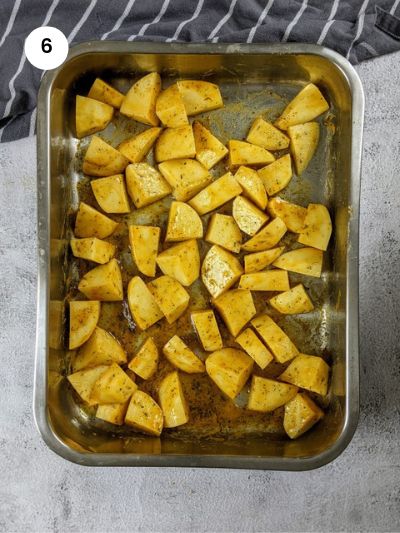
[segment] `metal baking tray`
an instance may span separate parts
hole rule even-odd
[[[44,75],[38,98],[38,297],[34,409],[36,422],[43,439],[54,452],[69,460],[83,465],[104,466],[189,466],[295,470],[306,470],[322,466],[337,457],[349,443],[356,428],[359,409],[358,274],[358,247],[360,168],[364,103],[363,90],[357,74],[347,60],[329,49],[313,45],[174,44],[110,42],[89,42],[73,47],[63,66]],[[334,234],[321,279],[310,283],[308,287],[318,304],[318,311],[309,315],[284,318],[285,329],[305,353],[328,354],[332,369],[330,389],[326,404],[327,416],[312,430],[296,441],[290,441],[279,432],[274,417],[234,417],[211,435],[195,426],[179,432],[168,432],[159,439],[125,433],[100,424],[74,400],[65,378],[70,356],[65,348],[66,304],[80,267],[69,252],[68,241],[78,200],[87,188],[79,166],[88,140],[78,141],[74,136],[74,99],[76,94],[85,94],[94,78],[99,75],[122,89],[127,88],[134,78],[148,71],[159,71],[165,81],[180,77],[203,78],[220,84],[226,107],[205,119],[225,142],[228,130],[234,129],[236,138],[242,138],[252,119],[261,112],[274,118],[294,94],[306,83],[312,81],[319,86],[331,105],[316,156],[302,179],[293,179],[285,195],[304,205],[312,201],[328,204],[334,224]],[[135,132],[138,125],[119,116],[118,129],[110,125],[102,135],[114,144]],[[116,314],[111,313],[106,324],[112,329]],[[139,336],[131,330],[128,342],[136,342]]]

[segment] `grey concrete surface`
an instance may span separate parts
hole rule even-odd
[[[364,83],[366,95],[366,115],[361,204],[361,255],[360,278],[361,346],[361,416],[358,430],[348,449],[333,463],[317,471],[298,473],[180,469],[89,469],[70,464],[50,452],[42,442],[34,426],[31,407],[35,333],[36,245],[35,239],[36,199],[35,141],[31,139],[0,146],[0,515],[0,531],[77,531],[372,531],[400,531],[400,525],[400,239],[400,53],[362,64],[357,69]]]

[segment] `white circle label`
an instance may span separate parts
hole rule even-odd
[[[32,65],[39,69],[46,70],[51,70],[61,65],[65,60],[68,54],[69,46],[67,39],[63,33],[57,28],[49,26],[45,26],[34,29],[28,36],[25,41],[24,48],[25,53],[28,60]]]

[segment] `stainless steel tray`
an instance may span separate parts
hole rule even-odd
[[[357,423],[359,404],[358,291],[358,243],[360,168],[364,100],[360,80],[351,65],[337,53],[319,46],[290,44],[280,45],[168,44],[152,43],[90,42],[73,47],[64,65],[44,76],[38,97],[38,229],[39,251],[37,327],[34,409],[37,426],[44,440],[52,450],[67,459],[84,465],[153,466],[191,466],[299,470],[312,469],[323,465],[337,457],[352,439]],[[203,77],[220,84],[228,104],[218,126],[222,137],[225,125],[232,119],[237,125],[237,139],[242,137],[251,117],[260,109],[279,104],[276,94],[288,98],[309,80],[319,85],[331,103],[331,119],[324,130],[315,164],[310,166],[302,182],[294,180],[289,192],[305,204],[310,201],[321,201],[329,206],[334,221],[334,239],[320,284],[314,287],[315,295],[320,294],[320,313],[309,324],[295,317],[287,322],[288,331],[309,341],[306,348],[329,353],[332,358],[332,376],[326,417],[316,428],[295,442],[277,435],[259,435],[255,433],[229,434],[212,439],[176,438],[166,435],[160,439],[118,434],[97,426],[85,412],[77,407],[67,389],[64,375],[69,355],[62,344],[65,325],[64,304],[74,268],[68,249],[71,215],[77,204],[79,186],[82,179],[77,162],[85,143],[79,143],[73,135],[73,104],[76,93],[84,94],[95,75],[100,75],[121,84],[128,78],[155,69],[167,77]],[[115,131],[107,134],[116,142]]]

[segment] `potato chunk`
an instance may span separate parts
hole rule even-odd
[[[216,165],[217,163],[227,155],[228,149],[204,126],[200,122],[196,121],[193,124],[193,131],[196,149],[196,158],[205,168],[209,169]]]
[[[270,164],[258,170],[258,175],[262,180],[267,193],[270,196],[276,194],[287,186],[291,179],[293,174],[290,154],[286,154]]]
[[[175,160],[162,162],[159,166],[159,170],[172,188],[174,198],[179,201],[186,201],[193,197],[198,192],[209,184],[212,178],[208,172],[198,161],[190,159],[179,159]]]
[[[267,205],[267,197],[265,189],[261,179],[258,174],[255,170],[245,166],[240,166],[235,174],[235,178],[243,189],[243,194],[249,198],[253,203],[257,205],[260,209],[264,210]]]
[[[203,226],[200,217],[192,207],[182,202],[172,202],[170,208],[167,227],[166,240],[168,242],[173,242],[194,239],[199,239],[203,237]]]
[[[157,256],[156,262],[163,273],[175,279],[184,286],[189,286],[197,280],[200,274],[200,256],[196,239],[192,239],[173,246],[165,250]]]
[[[196,151],[193,133],[191,124],[175,128],[167,128],[162,132],[157,141],[155,147],[155,158],[157,162],[159,162],[176,159],[191,158],[195,157]]]
[[[113,87],[105,82],[101,78],[96,78],[91,87],[88,94],[88,97],[99,101],[109,105],[117,109],[119,109],[123,100],[124,95]]]
[[[240,195],[233,200],[232,211],[233,216],[241,231],[251,236],[253,236],[268,220],[268,216],[254,205],[246,198]]]
[[[94,367],[100,365],[109,365],[112,363],[123,364],[127,362],[127,356],[125,351],[117,339],[110,333],[100,327],[96,327],[93,333],[87,342],[80,348],[76,357],[73,362],[73,371],[75,372],[90,367]]]
[[[272,216],[281,218],[287,227],[288,230],[298,234],[303,230],[305,218],[307,213],[307,209],[301,206],[285,201],[278,197],[274,197],[268,201],[268,210]]]
[[[200,215],[202,215],[216,209],[242,193],[242,189],[230,172],[229,172],[224,175],[213,182],[191,199],[189,203]]]
[[[271,379],[258,376],[253,376],[251,386],[247,409],[262,412],[271,412],[290,401],[297,394],[298,388],[295,386],[284,383]]]
[[[122,142],[118,147],[118,151],[122,153],[131,163],[139,163],[145,158],[155,142],[161,133],[162,129],[158,127],[152,127]]]
[[[146,338],[146,340],[133,358],[128,364],[128,368],[140,377],[145,380],[150,379],[154,375],[157,370],[158,363],[159,359],[159,354],[157,346],[154,341],[152,337]]]
[[[221,349],[223,347],[223,343],[215,316],[213,310],[208,309],[203,311],[196,311],[191,314],[192,322],[205,351],[213,351]]]
[[[109,301],[119,301],[123,299],[123,290],[121,273],[119,265],[116,259],[113,259],[106,264],[97,266],[85,274],[79,282],[78,288],[86,297],[94,300]]]
[[[228,398],[233,399],[237,396],[244,386],[250,376],[253,366],[253,360],[246,353],[241,350],[230,348],[224,348],[210,354],[206,360],[206,370],[208,375],[217,386]]]
[[[129,89],[122,102],[120,109],[121,114],[125,115],[140,122],[153,126],[157,126],[159,121],[156,112],[156,102],[161,89],[161,79],[158,73],[153,72],[141,78]]]
[[[269,250],[248,254],[244,256],[245,269],[245,273],[247,274],[260,271],[271,264],[281,255],[285,247],[281,247],[273,248]]]
[[[116,248],[113,244],[94,237],[79,239],[73,238],[70,242],[72,252],[74,256],[101,264],[107,263],[115,254]]]
[[[129,162],[129,160],[117,150],[97,136],[94,135],[85,154],[82,167],[83,173],[87,174],[91,176],[105,177],[118,174],[124,171]]]
[[[254,252],[259,251],[263,251],[272,248],[277,245],[282,238],[285,234],[287,230],[285,223],[278,217],[276,217],[266,226],[257,233],[250,239],[242,245],[242,249],[248,251]]]
[[[227,251],[217,245],[213,245],[206,255],[203,262],[201,272],[203,282],[210,294],[215,298],[219,296],[225,291],[235,284],[243,272],[242,266],[241,265],[237,258]]]
[[[128,227],[129,231],[129,239],[133,261],[134,261],[139,271],[145,275],[150,277],[154,277],[156,273],[156,260],[158,251],[160,236],[160,227],[137,225],[131,225]]]
[[[320,128],[318,123],[314,122],[310,122],[305,124],[301,124],[289,127],[288,132],[291,142],[290,147],[297,173],[300,176],[308,166],[317,148],[320,134]]]
[[[165,316],[169,324],[171,324],[177,320],[185,311],[189,303],[190,298],[189,294],[182,286],[179,282],[169,276],[164,275],[156,279],[148,284],[148,287],[154,298],[157,304]]]
[[[130,280],[127,291],[128,303],[130,311],[135,322],[139,327],[140,329],[145,330],[147,329],[161,319],[164,315],[150,291],[146,285],[140,277],[136,276]]]
[[[233,289],[235,290],[228,291],[221,295],[212,302],[222,317],[230,333],[235,337],[236,337],[244,326],[255,316],[256,312],[252,296],[251,291],[246,289]]]
[[[321,357],[303,354],[299,354],[279,377],[280,380],[290,383],[299,387],[316,393],[325,396],[328,390],[329,366]]]
[[[252,325],[260,336],[264,341],[272,352],[279,363],[284,363],[291,360],[299,354],[299,351],[283,330],[274,322],[272,318],[265,314],[252,320]]]
[[[268,150],[283,150],[289,146],[289,138],[271,124],[258,116],[252,125],[247,136],[246,141],[252,144],[259,146]]]
[[[189,408],[186,401],[178,372],[174,371],[166,375],[162,381],[159,388],[159,399],[164,418],[164,427],[169,428],[173,428],[187,423],[189,419]]]
[[[279,129],[286,130],[291,126],[308,122],[312,120],[329,109],[329,105],[316,85],[310,83],[303,88],[287,106],[275,124]]]
[[[73,373],[67,377],[68,381],[83,401],[89,405],[96,405],[97,402],[91,398],[92,391],[95,384],[101,375],[107,370],[108,370],[109,366],[105,365],[101,365],[96,367],[87,369]]]
[[[159,94],[156,104],[156,114],[163,124],[165,126],[171,128],[175,128],[186,125],[189,123],[182,97],[177,85],[178,84],[173,84]]]
[[[290,315],[294,314],[307,313],[313,311],[314,306],[302,284],[299,284],[294,287],[270,299],[269,302],[271,306],[281,313]]]
[[[152,397],[143,391],[137,390],[132,396],[128,406],[125,418],[125,423],[144,433],[157,436],[161,434],[163,427],[163,413],[159,405],[154,401]]]
[[[91,180],[91,187],[97,202],[106,213],[114,213],[118,214],[125,213],[129,213],[130,211],[129,201],[125,185],[123,174],[119,174],[113,176]]]
[[[197,373],[203,373],[205,369],[204,363],[199,358],[182,340],[179,336],[175,335],[163,346],[163,353],[169,362],[178,369],[190,374]]]
[[[118,225],[119,224],[92,207],[83,202],[80,202],[75,224],[75,228],[74,232],[77,237],[96,237],[100,239],[106,238],[113,233]]]
[[[179,80],[177,84],[183,100],[187,115],[190,116],[204,112],[214,110],[223,107],[222,97],[218,86],[210,82],[197,80]]]
[[[240,279],[239,287],[245,289],[256,291],[288,291],[290,288],[288,273],[283,270],[273,269],[262,272],[258,272],[242,275]]]
[[[126,169],[126,179],[128,192],[136,208],[140,208],[151,204],[169,195],[172,190],[168,183],[158,171],[147,163],[137,163],[135,164],[130,164]]]
[[[272,153],[258,146],[243,141],[235,140],[231,140],[228,142],[229,156],[229,165],[231,169],[242,165],[257,166],[262,166],[273,162],[275,158]]]
[[[76,98],[76,134],[79,139],[105,129],[107,125],[111,122],[114,112],[114,108],[111,106],[94,99],[77,95]]]
[[[72,350],[77,348],[87,341],[93,333],[97,325],[100,315],[101,305],[99,301],[71,301],[69,304],[70,313],[69,320],[69,349]]]
[[[235,253],[240,253],[242,238],[239,227],[232,216],[216,213],[218,214],[213,214],[209,223],[205,239],[208,242],[219,245],[228,250]]]
[[[250,328],[245,329],[235,340],[241,347],[258,365],[262,369],[266,368],[269,363],[273,361],[274,358],[270,351],[267,348]]]
[[[314,426],[324,415],[323,411],[304,393],[299,393],[285,405],[285,411],[283,425],[288,436],[292,439],[298,438]]]
[[[96,417],[105,421],[112,424],[120,426],[124,424],[125,415],[126,413],[129,401],[125,401],[127,402],[121,403],[104,404],[98,406],[96,412]]]
[[[322,268],[323,256],[323,252],[324,251],[309,247],[304,247],[284,253],[274,261],[273,265],[279,268],[306,275],[316,277],[320,277]]]
[[[137,388],[137,386],[126,373],[122,370],[118,364],[113,363],[99,376],[92,389],[90,397],[91,401],[100,404],[121,403],[126,402]]]
[[[330,215],[328,210],[323,204],[309,204],[304,223],[304,227],[298,238],[298,242],[307,246],[310,246],[324,251],[327,249],[332,232],[332,225]]]

